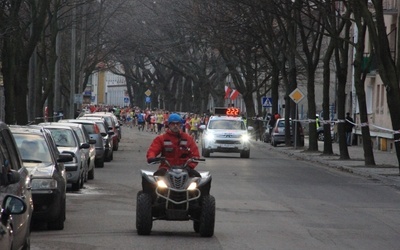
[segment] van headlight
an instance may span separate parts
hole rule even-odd
[[[243,134],[241,138],[243,142],[249,142],[250,138],[248,134]]]
[[[208,133],[205,135],[205,139],[208,141],[210,141],[214,140],[215,137],[214,134]]]

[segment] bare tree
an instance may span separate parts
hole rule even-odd
[[[37,1],[33,0],[14,0],[12,1],[1,1],[0,14],[0,33],[3,34],[2,41],[1,59],[2,63],[2,72],[4,81],[5,101],[5,122],[9,124],[28,124],[27,107],[28,80],[29,62],[43,31],[46,18],[46,13],[50,4],[50,0]]]
[[[391,54],[388,37],[386,33],[386,26],[384,18],[384,13],[382,0],[373,0],[369,1],[365,0],[352,0],[359,10],[360,17],[362,17],[368,27],[369,37],[372,43],[378,63],[379,73],[385,87],[388,106],[391,118],[392,125],[394,132],[394,137],[396,153],[399,164],[399,173],[400,171],[400,110],[400,90],[399,86],[400,78],[400,43],[397,42],[396,54],[394,58]],[[400,26],[397,24],[397,35],[400,31]],[[400,17],[398,14],[397,19],[397,23],[400,23]],[[373,3],[370,6],[369,2]]]

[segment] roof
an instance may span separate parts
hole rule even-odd
[[[210,120],[233,120],[242,121],[243,119],[242,117],[238,116],[221,116],[217,115],[219,116],[212,116],[211,115]]]

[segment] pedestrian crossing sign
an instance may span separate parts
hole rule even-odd
[[[270,97],[263,97],[262,100],[262,106],[265,107],[272,107],[272,98]]]

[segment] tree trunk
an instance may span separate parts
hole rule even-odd
[[[354,79],[357,97],[359,105],[361,128],[363,141],[364,157],[365,165],[375,165],[375,162],[373,153],[372,144],[368,122],[368,118],[366,102],[365,92],[364,88],[365,76],[363,76],[362,67],[363,54],[365,46],[365,40],[366,24],[362,25],[360,20],[356,16],[357,29],[358,37],[356,45],[356,50],[354,64]]]

